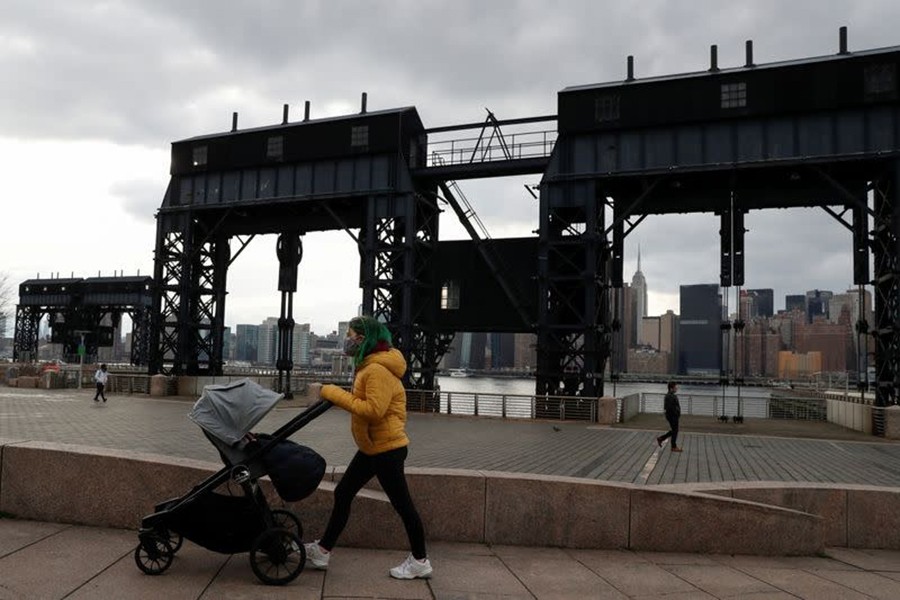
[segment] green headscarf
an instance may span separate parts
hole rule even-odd
[[[377,346],[379,342],[384,342],[390,347],[392,343],[392,337],[390,332],[385,325],[373,317],[365,315],[352,318],[349,323],[349,328],[365,337],[357,353],[353,358],[354,365],[359,366],[367,355]]]

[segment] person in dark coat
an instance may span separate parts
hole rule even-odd
[[[677,439],[679,428],[679,421],[681,412],[680,405],[677,395],[677,382],[669,382],[667,394],[665,395],[664,404],[665,417],[669,424],[670,430],[663,435],[655,438],[660,448],[666,439],[671,438],[671,452],[682,452],[682,448],[677,445]]]

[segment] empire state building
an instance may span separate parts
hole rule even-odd
[[[641,255],[639,246],[638,253],[637,269],[631,281],[633,304],[632,314],[634,315],[633,332],[633,338],[630,343],[632,347],[637,346],[642,337],[642,331],[643,317],[647,317],[648,305],[648,296],[646,280],[641,270]]]

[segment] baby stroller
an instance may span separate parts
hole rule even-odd
[[[246,378],[230,384],[206,386],[189,415],[218,450],[225,467],[195,487],[185,495],[156,505],[153,513],[143,518],[134,555],[138,568],[146,574],[157,575],[168,569],[185,538],[212,551],[229,554],[249,551],[251,569],[265,584],[282,585],[294,580],[304,568],[306,556],[302,541],[302,527],[297,515],[287,510],[270,508],[257,480],[264,475],[269,475],[280,497],[289,501],[297,501],[311,494],[322,480],[325,469],[325,460],[312,450],[286,439],[330,408],[332,403],[320,401],[310,406],[271,435],[249,433],[283,396]],[[223,484],[233,493],[221,493],[214,491]]]

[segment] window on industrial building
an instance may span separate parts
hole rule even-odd
[[[721,108],[738,108],[747,106],[747,88],[745,82],[721,84]]]
[[[598,97],[595,101],[595,118],[597,122],[601,122],[614,121],[620,119],[620,96],[617,94],[610,94]]]
[[[450,280],[443,283],[441,290],[441,310],[459,310],[460,296],[459,282]]]
[[[351,128],[351,147],[365,147],[369,145],[369,127],[367,126],[356,126]]]
[[[192,153],[192,162],[193,166],[203,166],[207,164],[208,152],[208,147],[204,145],[205,146],[197,146],[193,148]]]
[[[865,68],[864,77],[865,93],[867,98],[889,96],[896,93],[897,87],[896,68],[894,64],[881,64],[879,65],[871,65]]]
[[[268,138],[267,145],[267,158],[272,159],[279,159],[283,158],[283,152],[284,140],[283,136],[272,136]]]

